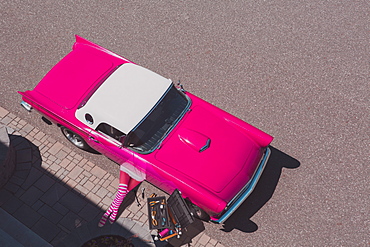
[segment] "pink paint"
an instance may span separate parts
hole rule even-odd
[[[226,206],[243,188],[254,177],[256,169],[260,166],[266,164],[259,164],[267,147],[273,139],[271,136],[226,112],[189,93],[185,93],[191,102],[189,110],[161,143],[159,148],[148,154],[137,153],[132,149],[120,146],[116,143],[105,139],[105,137],[89,127],[89,125],[76,119],[75,113],[80,103],[94,91],[118,65],[132,62],[76,35],[76,42],[73,46],[73,50],[54,67],[40,82],[32,91],[20,92],[22,99],[47,118],[53,122],[66,127],[80,135],[87,143],[100,152],[120,163],[127,161],[138,169],[144,169],[147,175],[147,180],[170,194],[176,188],[182,192],[183,197],[187,198],[211,215],[214,219],[218,219]],[[99,143],[92,141],[91,137],[98,138]]]

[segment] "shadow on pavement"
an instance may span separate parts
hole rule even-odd
[[[155,241],[155,247],[174,247],[187,246],[193,243],[194,238],[205,230],[204,223],[200,220],[196,219],[193,223],[187,226],[186,229],[182,229],[182,233],[180,238],[173,237],[167,240],[161,241],[159,240]],[[125,200],[122,204],[118,214],[119,216],[127,208],[133,203],[138,203],[137,195],[141,196],[139,192],[139,188],[143,185],[141,184],[127,194]],[[153,185],[151,186],[156,190],[149,193],[153,192],[161,196],[163,195],[168,198],[169,195]]]
[[[252,193],[244,202],[234,214],[224,223],[222,231],[230,232],[234,229],[237,229],[243,232],[248,232],[246,233],[254,232],[259,228],[250,218],[263,207],[272,196],[278,183],[283,167],[292,169],[300,167],[300,162],[279,150],[271,146],[271,153],[270,158],[258,183],[256,187]]]
[[[84,242],[95,237],[111,234],[120,235],[128,239],[131,238],[134,246],[154,246],[137,237],[138,232],[150,236],[149,230],[143,232],[139,225],[132,221],[126,218],[121,218],[114,224],[108,224],[101,228],[97,227],[98,222],[103,213],[100,207],[61,180],[58,175],[65,176],[67,172],[61,173],[57,172],[55,176],[43,168],[42,164],[49,161],[50,167],[54,164],[51,158],[47,157],[43,162],[40,152],[39,148],[22,136],[10,135],[11,145],[16,149],[16,167],[13,175],[5,186],[0,189],[0,207],[42,238],[54,246],[81,246]]]

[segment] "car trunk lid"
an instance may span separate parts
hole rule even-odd
[[[65,57],[55,66],[48,73],[35,88],[34,90],[53,101],[65,109],[70,109],[74,107],[78,104],[85,93],[96,84],[96,82],[104,78],[107,73],[112,70],[114,66],[112,62],[100,56],[92,49],[82,45],[71,52]]]

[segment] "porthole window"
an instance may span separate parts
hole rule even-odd
[[[94,123],[93,118],[90,114],[86,113],[85,115],[85,119],[88,124],[92,125]]]

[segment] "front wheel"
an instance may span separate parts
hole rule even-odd
[[[81,149],[87,151],[91,150],[90,146],[89,146],[81,136],[72,131],[67,128],[62,126],[61,129],[61,130],[63,134],[72,144]]]

